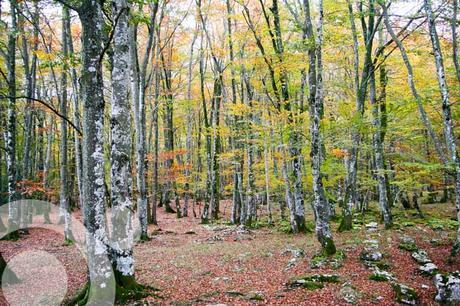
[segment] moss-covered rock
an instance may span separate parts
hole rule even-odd
[[[346,284],[343,284],[341,290],[339,291],[339,295],[340,299],[349,304],[356,305],[357,305],[360,298],[361,298],[361,294],[356,288],[352,286],[348,283],[344,283]]]
[[[392,287],[395,293],[395,298],[397,302],[407,305],[418,305],[419,298],[418,294],[415,289],[412,288],[403,284],[398,283],[394,282],[393,284],[392,282]]]
[[[365,262],[376,262],[380,261],[383,257],[382,253],[378,251],[372,250],[368,250],[366,249],[362,251],[360,255],[360,259]]]
[[[433,263],[429,262],[419,267],[419,271],[423,274],[428,276],[432,276],[436,274],[438,271],[438,267]]]
[[[329,256],[321,252],[313,256],[309,264],[312,269],[315,269],[323,267],[329,264],[332,268],[337,269],[341,267],[344,259],[346,258],[346,254],[341,250],[340,250],[331,256]]]
[[[404,250],[411,252],[414,252],[418,250],[418,248],[413,238],[409,237],[403,237],[401,240],[401,241],[398,246],[399,249]]]
[[[437,294],[435,298],[436,301],[442,304],[453,305],[460,305],[460,271],[455,271],[455,272],[444,274],[436,274],[434,278],[434,282],[437,289]]]
[[[417,250],[411,254],[412,258],[420,264],[424,264],[431,263],[431,261],[428,256],[427,252],[423,250]]]
[[[390,281],[396,280],[393,274],[389,272],[381,270],[377,268],[369,277],[370,280],[385,282]]]
[[[312,290],[324,287],[324,283],[338,283],[339,281],[339,276],[334,274],[313,274],[315,275],[305,276],[293,279],[288,283],[288,287],[293,288],[299,287],[307,289]]]

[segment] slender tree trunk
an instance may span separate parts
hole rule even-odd
[[[37,60],[36,51],[38,47],[38,42],[34,42],[33,49],[32,61],[30,61],[28,42],[23,29],[21,29],[22,50],[22,54],[25,79],[26,83],[25,96],[29,98],[26,99],[25,121],[24,140],[23,165],[22,176],[25,179],[30,179],[32,174],[31,152],[32,138],[34,129],[33,124],[33,111],[31,107],[32,102],[30,98],[34,98],[35,73]],[[38,27],[38,11],[36,7],[33,17],[33,22],[35,27]],[[37,28],[34,31],[34,39],[37,39]]]
[[[8,219],[8,225],[10,232],[11,230],[10,238],[14,239],[17,238],[17,231],[19,228],[19,214],[18,205],[13,205],[13,202],[18,199],[16,175],[16,98],[16,42],[17,20],[17,4],[16,0],[10,0],[11,23],[8,32],[8,48],[7,65],[8,73],[7,77],[8,81],[8,93],[9,97],[8,102],[6,150],[6,161],[8,181],[8,200],[9,204]]]
[[[158,118],[159,104],[159,87],[160,79],[159,68],[154,72],[155,84],[155,93],[154,102],[153,117],[154,139],[154,151],[153,172],[152,209],[152,224],[158,224],[157,217],[157,205],[159,189],[159,122]]]
[[[213,101],[212,122],[213,126],[212,155],[212,189],[210,206],[212,218],[216,221],[218,219],[220,198],[220,170],[219,159],[221,143],[220,130],[219,131],[220,121],[220,112],[222,96],[223,93],[222,90],[223,85],[221,72],[219,71],[217,76],[215,80],[213,96]]]
[[[192,138],[193,116],[193,103],[191,90],[192,82],[193,63],[194,47],[197,37],[198,31],[195,31],[193,36],[189,54],[188,76],[187,91],[187,104],[188,102],[187,111],[187,116],[186,139],[186,168],[185,173],[187,181],[184,196],[184,205],[182,213],[184,217],[188,216],[189,185],[188,181],[191,179],[192,155]]]
[[[83,208],[82,201],[83,197],[82,192],[82,151],[81,136],[75,134],[74,141],[75,167],[76,177],[78,192],[80,208]],[[76,69],[72,66],[70,69],[70,71],[72,82],[72,96],[73,112],[72,116],[74,125],[81,130],[81,120],[79,96],[79,89],[78,78]],[[68,49],[69,54],[72,58],[75,55],[74,51],[71,27],[70,14],[66,20],[66,28],[67,34],[70,39],[67,39]]]
[[[392,225],[392,218],[387,195],[387,186],[385,172],[383,143],[381,130],[382,129],[379,111],[379,107],[376,94],[376,84],[374,68],[372,66],[370,76],[370,100],[372,108],[374,130],[372,141],[375,158],[375,168],[376,172],[375,174],[378,184],[379,205],[386,229],[390,228]]]
[[[241,131],[240,117],[236,115],[233,117],[234,127],[236,130],[235,134],[232,138],[232,148],[234,151],[235,156],[234,160],[233,187],[232,206],[231,221],[234,225],[240,222],[240,215],[243,195],[239,186],[242,185],[242,165],[243,159],[241,155],[241,144],[239,132]],[[232,18],[233,10],[229,0],[226,0],[227,14],[227,36],[229,52],[231,79],[231,95],[233,104],[237,103],[235,70],[234,63],[234,54],[233,33]]]
[[[327,255],[331,255],[336,252],[336,248],[332,238],[332,234],[329,225],[329,205],[325,196],[322,180],[321,166],[322,162],[321,152],[322,148],[322,139],[320,126],[323,109],[322,78],[322,62],[321,58],[322,50],[323,16],[323,1],[319,0],[319,19],[317,29],[317,36],[316,40],[314,39],[312,29],[308,31],[310,41],[317,41],[314,52],[309,52],[310,63],[316,63],[316,67],[310,67],[310,75],[309,80],[310,92],[315,90],[312,86],[316,85],[316,92],[315,99],[310,102],[310,114],[311,156],[313,183],[313,192],[314,196],[313,205],[316,224],[315,230],[318,239],[322,247],[322,251]],[[311,25],[309,5],[306,5],[306,15],[308,20],[307,24]],[[316,56],[316,61],[311,58]]]
[[[65,224],[64,235],[65,240],[69,241],[73,240],[71,230],[69,205],[68,172],[67,137],[67,121],[61,118],[61,123],[60,130],[61,134],[60,141],[60,205],[60,222]],[[68,68],[66,62],[68,55],[68,45],[67,40],[72,38],[67,33],[66,21],[69,16],[69,11],[67,7],[63,7],[62,14],[63,12],[62,23],[62,51],[64,58],[64,63],[61,78],[61,89],[60,112],[62,116],[67,117],[67,70]]]
[[[282,149],[283,151],[282,173],[285,185],[285,201],[290,213],[290,219],[291,231],[294,233],[298,233],[298,229],[296,220],[295,215],[295,210],[293,194],[292,194],[289,177],[288,176],[288,171],[287,167],[288,167],[286,159],[287,159],[284,149]]]
[[[452,37],[452,48],[453,54],[452,52],[453,61],[456,73],[457,79],[460,83],[460,66],[458,56],[458,45],[457,28],[457,24],[458,4],[458,0],[453,0],[453,13],[451,21]]]
[[[130,31],[130,59],[131,81],[131,94],[135,125],[136,139],[135,145],[136,149],[136,171],[137,193],[137,204],[138,214],[141,230],[141,239],[148,239],[147,228],[147,202],[146,193],[145,170],[145,106],[145,100],[141,97],[139,69],[137,53],[137,41],[136,36],[137,29],[135,25],[132,25]]]
[[[50,188],[49,184],[50,180],[49,175],[49,171],[51,167],[52,149],[54,130],[54,124],[51,118],[50,121],[46,130],[47,130],[46,141],[46,145],[43,174],[43,185],[46,191],[49,192],[48,188]],[[51,222],[49,218],[49,208],[48,205],[44,212],[45,225],[46,224],[50,224]],[[43,120],[46,120],[46,116],[45,114],[45,119]]]
[[[272,206],[270,198],[270,184],[269,163],[269,156],[268,139],[269,138],[265,137],[264,146],[264,163],[265,183],[265,192],[267,209],[268,217],[268,224],[271,225],[273,224],[272,210]]]
[[[454,130],[454,125],[452,120],[451,107],[449,100],[448,86],[446,80],[443,57],[436,28],[435,21],[431,5],[431,0],[424,0],[428,21],[430,36],[432,44],[436,67],[437,76],[442,100],[442,111],[444,122],[444,129],[447,147],[450,154],[450,159],[452,164],[453,172],[455,176],[455,191],[456,197],[455,201],[457,210],[457,216],[460,221],[460,159],[458,155]],[[460,226],[459,226],[455,245],[452,251],[451,255],[454,256],[460,251]]]
[[[349,16],[353,38],[354,60],[354,70],[356,105],[356,115],[358,120],[358,124],[362,123],[364,112],[364,106],[367,95],[367,88],[368,88],[372,63],[373,41],[375,33],[375,0],[368,0],[368,12],[363,12],[362,6],[362,2],[359,3],[365,48],[365,56],[361,76],[359,78],[359,61],[358,38],[354,17],[352,3],[348,1]],[[359,126],[352,126],[352,145],[349,156],[347,171],[345,194],[345,202],[343,208],[343,217],[339,229],[341,231],[350,230],[352,227],[352,209],[357,203],[357,194],[358,186],[357,181],[359,148],[361,141]],[[368,16],[367,25],[364,16]]]

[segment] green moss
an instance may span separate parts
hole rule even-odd
[[[374,262],[373,265],[381,270],[386,270],[390,268],[390,265],[388,263],[381,261],[376,261],[378,262]]]
[[[369,279],[375,281],[384,282],[388,281],[387,277],[386,277],[382,275],[373,273],[369,277]]]
[[[394,276],[390,273],[385,271],[379,270],[374,271],[369,277],[370,280],[381,282],[385,282],[387,281],[394,280]]]
[[[322,244],[322,251],[327,255],[332,255],[336,253],[336,248],[334,243],[332,239],[328,237],[326,237],[325,239],[324,237],[324,242]]]
[[[265,299],[263,295],[258,293],[253,293],[255,294],[251,294],[248,298],[249,300],[256,301],[263,301]]]
[[[74,241],[70,239],[65,239],[63,245],[64,246],[72,246],[74,243]]]
[[[302,284],[302,288],[310,290],[314,290],[323,288],[325,286],[322,283],[310,281],[308,281]]]
[[[399,249],[411,252],[417,251],[418,249],[417,245],[413,242],[401,242],[398,246]]]
[[[323,251],[314,255],[310,261],[310,267],[313,268],[319,268],[327,264],[331,264],[333,268],[337,269],[341,267],[343,261],[346,257],[345,253],[341,250],[337,251],[332,255],[325,254],[327,253]]]
[[[289,283],[290,287],[299,287],[307,289],[312,290],[324,287],[324,283],[338,283],[339,281],[339,276],[334,274],[314,274],[316,275],[305,276],[291,280]]]
[[[314,255],[310,261],[310,267],[313,268],[318,268],[322,266],[327,263],[327,256],[326,256],[321,253]]]
[[[276,227],[278,231],[285,233],[292,233],[292,230],[290,222],[286,220],[281,220]]]
[[[139,237],[140,241],[146,242],[144,241],[149,241],[150,239],[147,233],[143,233],[145,234],[141,234],[140,239]]]
[[[459,222],[455,220],[447,219],[432,218],[427,221],[427,224],[431,229],[436,230],[441,230],[448,229],[453,230],[458,228],[459,224]]]
[[[405,227],[411,227],[415,226],[415,223],[411,221],[405,221],[401,222],[401,225]]]

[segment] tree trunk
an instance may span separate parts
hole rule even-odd
[[[265,192],[267,209],[268,217],[268,223],[269,225],[273,225],[272,211],[272,206],[270,198],[270,184],[269,163],[269,156],[268,141],[268,137],[265,137],[264,146],[264,163],[265,183]]]
[[[460,66],[458,56],[458,45],[457,28],[457,24],[458,4],[458,0],[453,0],[453,13],[451,21],[452,37],[452,57],[456,73],[457,79],[460,83]]]
[[[61,134],[60,141],[60,212],[60,223],[64,223],[64,235],[65,241],[69,241],[73,240],[70,222],[69,200],[68,177],[68,166],[67,143],[67,121],[61,118],[61,123],[60,130]],[[61,89],[60,112],[62,116],[67,117],[67,70],[68,68],[66,62],[64,62],[61,78]],[[67,60],[68,54],[68,45],[67,40],[71,38],[67,32],[67,26],[66,28],[67,19],[70,17],[68,8],[64,6],[62,10],[63,15],[62,20],[62,52],[65,60]]]
[[[379,207],[384,220],[385,228],[388,229],[392,226],[392,218],[387,195],[387,185],[385,173],[383,144],[382,135],[382,129],[379,111],[379,107],[376,95],[376,89],[375,70],[372,66],[370,74],[370,100],[372,109],[374,132],[372,142],[375,158],[375,176],[378,182]]]
[[[79,135],[75,135],[74,140],[75,167],[75,168],[80,208],[84,207],[83,206],[82,199],[83,199],[82,190],[82,149],[81,138]],[[81,130],[81,122],[79,88],[78,78],[76,69],[72,66],[70,70],[71,74],[72,84],[72,91],[73,113],[73,122],[75,126]],[[67,39],[68,49],[69,55],[73,57],[74,55],[73,38],[72,40],[71,24],[70,15],[66,20],[66,28],[67,34],[70,39]]]
[[[83,165],[82,163],[83,219],[87,232],[86,243],[91,285],[89,289],[89,295],[99,304],[105,304],[113,293],[111,285],[114,281],[112,273],[107,273],[110,269],[110,263],[106,259],[108,254],[107,245],[108,240],[106,231],[105,206],[105,195],[104,146],[104,103],[102,65],[100,59],[103,49],[102,45],[103,37],[102,30],[103,24],[102,9],[99,2],[90,0],[84,0],[78,12],[82,26],[82,55],[81,94],[83,105],[83,117],[82,126],[83,130],[82,149]]]
[[[113,47],[112,89],[111,106],[111,148],[110,152],[111,170],[111,192],[113,236],[116,240],[110,250],[112,263],[118,283],[131,284],[134,280],[133,236],[131,220],[132,205],[130,192],[131,176],[130,156],[131,150],[131,126],[130,105],[128,97],[129,89],[130,57],[129,9],[126,0],[113,0],[112,5],[112,16],[119,19],[114,30]]]
[[[314,101],[310,101],[310,122],[311,150],[310,154],[312,166],[313,186],[313,196],[314,194],[313,206],[316,224],[315,230],[318,239],[322,247],[322,252],[328,255],[332,255],[336,252],[336,248],[332,238],[332,234],[328,223],[329,215],[328,203],[325,195],[322,180],[321,166],[322,162],[321,152],[322,146],[322,139],[320,127],[323,107],[322,82],[322,65],[321,56],[322,52],[323,6],[322,0],[319,0],[319,19],[317,29],[317,38],[314,39],[312,27],[308,31],[310,41],[316,41],[314,52],[309,52],[310,63],[316,63],[316,67],[310,67],[309,83],[310,91],[316,93]],[[310,10],[307,2],[305,14],[308,21],[307,24],[311,25]],[[314,85],[316,85],[317,90],[315,91]]]
[[[135,145],[136,151],[136,171],[137,193],[137,206],[138,214],[141,230],[141,239],[148,239],[147,228],[147,204],[145,174],[145,122],[145,100],[141,97],[139,69],[137,53],[137,41],[136,37],[137,33],[137,29],[136,25],[131,25],[130,32],[130,43],[129,47],[130,53],[131,89],[132,103],[134,117],[136,137]]]
[[[435,59],[436,69],[439,87],[442,99],[442,113],[444,121],[444,128],[446,143],[450,155],[450,159],[455,177],[455,191],[456,197],[455,201],[457,210],[457,217],[460,221],[460,159],[458,155],[456,144],[456,140],[454,132],[454,127],[452,119],[451,108],[449,97],[448,86],[446,80],[443,58],[431,5],[431,0],[424,0],[428,21],[429,30]],[[457,234],[457,239],[454,247],[452,251],[453,256],[457,254],[460,250],[460,225]]]
[[[10,0],[11,22],[8,33],[8,51],[7,64],[8,73],[7,77],[8,81],[8,93],[9,97],[8,102],[6,150],[6,161],[8,181],[8,190],[7,188],[9,205],[8,218],[8,226],[11,233],[9,236],[13,239],[17,238],[17,231],[19,228],[19,214],[18,205],[13,205],[13,202],[17,200],[18,198],[16,175],[16,121],[16,67],[15,63],[16,59],[16,42],[17,20],[17,4],[16,0]]]

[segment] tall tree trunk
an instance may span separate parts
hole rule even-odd
[[[291,108],[288,84],[288,76],[286,68],[283,67],[284,57],[284,48],[282,39],[280,18],[277,0],[273,0],[270,10],[273,15],[274,35],[273,44],[278,60],[282,67],[280,75],[281,91],[281,97],[283,107],[288,113],[288,122],[290,126],[288,145],[288,149],[292,165],[293,189],[292,193],[294,202],[291,207],[294,211],[296,226],[297,231],[304,232],[306,231],[305,221],[304,200],[304,194],[302,184],[302,165],[300,137],[299,131],[297,129],[297,124],[293,117],[293,111]]]
[[[434,16],[431,5],[431,0],[424,0],[426,13],[427,13],[428,23],[430,35],[436,67],[438,82],[442,100],[442,111],[444,122],[444,128],[446,143],[450,155],[450,159],[455,177],[455,191],[456,197],[455,201],[457,210],[457,217],[460,221],[460,159],[458,155],[456,144],[456,140],[454,132],[454,125],[452,120],[451,107],[449,99],[448,85],[447,85],[442,53],[436,28]],[[453,256],[457,254],[460,250],[460,225],[457,234],[457,239],[454,247],[452,251]]]
[[[32,61],[30,61],[28,41],[23,28],[22,27],[21,32],[23,65],[26,84],[25,95],[27,97],[26,102],[25,119],[24,140],[23,163],[22,177],[25,179],[30,179],[32,174],[32,164],[31,160],[32,144],[32,134],[34,130],[33,123],[33,111],[31,107],[32,102],[31,98],[34,98],[35,73],[37,60],[36,51],[38,47],[38,29],[35,28],[33,32],[35,41],[33,45],[32,54]],[[34,27],[38,27],[38,10],[35,3],[35,11],[32,20]]]
[[[363,4],[361,1],[359,4],[365,49],[365,54],[361,77],[359,77],[359,61],[358,38],[354,17],[352,3],[348,1],[349,16],[352,30],[354,55],[354,70],[356,105],[356,114],[359,125],[362,121],[365,107],[364,106],[367,94],[367,89],[369,84],[370,74],[372,63],[373,41],[375,33],[375,0],[368,0],[368,12],[364,12],[362,8]],[[339,229],[342,231],[352,229],[352,210],[357,202],[357,194],[358,186],[357,181],[359,148],[361,140],[360,130],[358,126],[352,126],[352,146],[349,154],[349,158],[347,168],[347,172],[345,194],[345,199],[343,207],[343,217]],[[367,24],[364,16],[368,16]]]
[[[185,174],[187,182],[185,187],[184,200],[184,205],[182,213],[184,217],[188,217],[188,208],[189,192],[189,188],[190,184],[188,183],[191,178],[192,156],[192,139],[193,117],[193,104],[191,88],[192,86],[193,60],[194,51],[194,47],[197,37],[198,31],[195,30],[190,48],[189,57],[187,88],[187,115],[186,138],[186,167]]]
[[[162,65],[163,75],[163,85],[165,93],[164,96],[165,100],[163,114],[164,145],[164,148],[168,156],[165,162],[165,164],[167,171],[167,182],[163,185],[165,211],[171,213],[177,213],[171,208],[170,203],[173,193],[175,193],[175,187],[176,185],[173,178],[174,152],[174,132],[173,113],[174,111],[172,89],[172,72],[169,66],[170,62],[166,63],[165,57],[162,50],[160,54]]]
[[[242,186],[242,165],[243,159],[241,155],[241,142],[239,133],[241,129],[239,116],[235,115],[233,118],[234,127],[236,130],[235,134],[232,138],[232,149],[235,155],[233,162],[234,164],[232,206],[231,221],[234,225],[240,222],[240,217],[243,195],[239,186]],[[232,18],[233,10],[229,0],[226,0],[227,16],[226,20],[227,22],[227,36],[229,53],[231,80],[231,92],[232,102],[235,106],[237,102],[235,69],[234,64],[234,54],[233,33]]]
[[[453,0],[453,13],[451,21],[452,37],[452,57],[456,73],[457,79],[460,83],[460,66],[458,56],[458,45],[457,28],[457,24],[458,4],[458,0]]]
[[[132,203],[130,191],[131,177],[131,168],[130,164],[131,144],[130,102],[128,97],[129,89],[130,54],[129,8],[126,0],[113,0],[112,5],[112,16],[119,19],[114,30],[113,51],[112,87],[111,108],[111,149],[110,153],[111,167],[111,192],[113,236],[117,240],[110,250],[112,263],[118,283],[130,285],[134,280],[133,236],[131,220]]]
[[[370,100],[372,109],[374,132],[372,142],[375,158],[375,169],[376,171],[375,176],[377,177],[378,185],[379,205],[386,229],[392,227],[392,218],[387,195],[387,185],[385,173],[383,144],[382,135],[382,129],[377,98],[376,89],[375,70],[372,66],[370,74]]]
[[[17,4],[16,0],[10,0],[11,23],[8,32],[8,46],[7,65],[8,73],[7,77],[8,81],[8,93],[9,97],[8,102],[6,150],[6,161],[8,181],[8,200],[9,204],[8,219],[8,225],[10,232],[11,230],[10,238],[14,239],[17,238],[17,231],[19,228],[19,214],[18,205],[13,205],[13,202],[18,199],[17,185],[16,164],[16,98],[16,67],[15,63],[16,59],[16,43],[17,21]]]
[[[105,304],[113,293],[111,284],[114,280],[111,273],[107,273],[110,269],[110,263],[106,259],[108,254],[107,245],[108,241],[105,217],[105,194],[104,147],[104,104],[102,64],[100,59],[103,51],[102,43],[103,39],[102,29],[103,25],[102,9],[99,2],[90,0],[84,0],[78,11],[82,26],[82,53],[81,94],[83,105],[83,111],[82,130],[83,134],[82,143],[82,163],[83,218],[87,233],[86,242],[89,267],[89,276],[91,283],[88,295],[101,304]]]
[[[320,127],[323,110],[322,77],[322,63],[321,56],[322,52],[323,14],[323,1],[319,0],[319,17],[317,29],[317,35],[316,40],[313,34],[310,11],[307,0],[305,15],[306,13],[307,23],[311,28],[308,32],[310,41],[315,41],[314,51],[309,53],[310,63],[316,63],[316,66],[310,67],[309,78],[309,82],[310,92],[315,92],[315,99],[310,102],[310,124],[311,146],[310,156],[312,161],[313,191],[314,196],[313,205],[316,224],[315,231],[322,248],[323,253],[330,255],[336,253],[336,248],[332,238],[332,234],[329,225],[329,205],[325,196],[322,178],[323,176],[321,172],[322,156],[321,157],[322,144],[321,127]]]
[[[79,87],[78,78],[76,68],[71,66],[70,71],[72,82],[72,96],[73,112],[72,116],[74,125],[81,130],[81,123]],[[81,136],[75,134],[74,141],[75,167],[76,177],[79,199],[80,208],[83,208],[82,201],[83,197],[82,190],[82,151]],[[73,57],[75,53],[74,54],[74,49],[71,29],[71,25],[70,14],[66,20],[66,27],[67,35],[71,38],[66,40],[68,47],[69,56]]]
[[[141,239],[148,239],[147,228],[147,202],[146,193],[145,170],[145,143],[145,100],[141,99],[139,69],[137,53],[137,25],[132,25],[130,29],[130,59],[131,81],[131,93],[132,103],[135,125],[136,139],[135,143],[136,153],[136,171],[137,193],[137,206],[138,214],[141,230]]]
[[[251,86],[249,77],[244,68],[243,69],[242,77],[246,88],[247,94],[247,104],[249,108],[246,130],[247,137],[246,138],[247,169],[248,176],[247,179],[246,198],[244,218],[242,221],[247,226],[251,226],[253,221],[255,221],[256,217],[256,197],[255,199],[256,191],[254,171],[255,148],[254,141],[254,134],[253,130],[254,118],[252,104],[252,100],[254,99],[254,95],[253,90]]]
[[[67,121],[61,118],[61,123],[60,130],[61,134],[60,141],[60,212],[60,222],[65,224],[64,228],[64,237],[67,242],[73,240],[70,224],[69,200],[68,177],[67,133]],[[62,10],[63,17],[62,18],[62,50],[64,61],[61,78],[61,88],[60,113],[62,116],[67,117],[67,71],[68,67],[66,63],[68,55],[68,45],[67,40],[72,38],[68,34],[66,24],[68,18],[70,17],[68,8],[64,6]]]
[[[157,219],[157,204],[159,191],[159,124],[158,115],[160,104],[159,106],[160,76],[160,72],[157,65],[157,68],[154,72],[155,92],[154,98],[153,117],[154,139],[154,156],[153,165],[152,204],[152,224],[158,224]],[[158,60],[159,52],[159,46],[157,46],[157,58]]]
[[[212,127],[213,133],[212,146],[212,150],[211,154],[212,158],[212,172],[210,208],[212,219],[216,220],[218,219],[220,198],[220,168],[219,161],[220,149],[221,145],[220,143],[221,139],[219,125],[220,127],[220,111],[222,96],[223,92],[222,91],[223,84],[222,75],[220,70],[217,66],[218,74],[215,78],[214,83],[212,110]]]
[[[43,175],[43,186],[47,193],[49,192],[50,184],[49,170],[51,169],[52,148],[54,132],[54,122],[51,118],[46,130],[47,134],[46,135],[47,140],[46,141],[46,146],[44,162]],[[51,223],[49,216],[49,210],[47,205],[47,209],[45,209],[44,214],[45,223],[47,224]],[[46,112],[44,116],[44,121],[46,121]],[[49,197],[47,200],[50,201]]]

